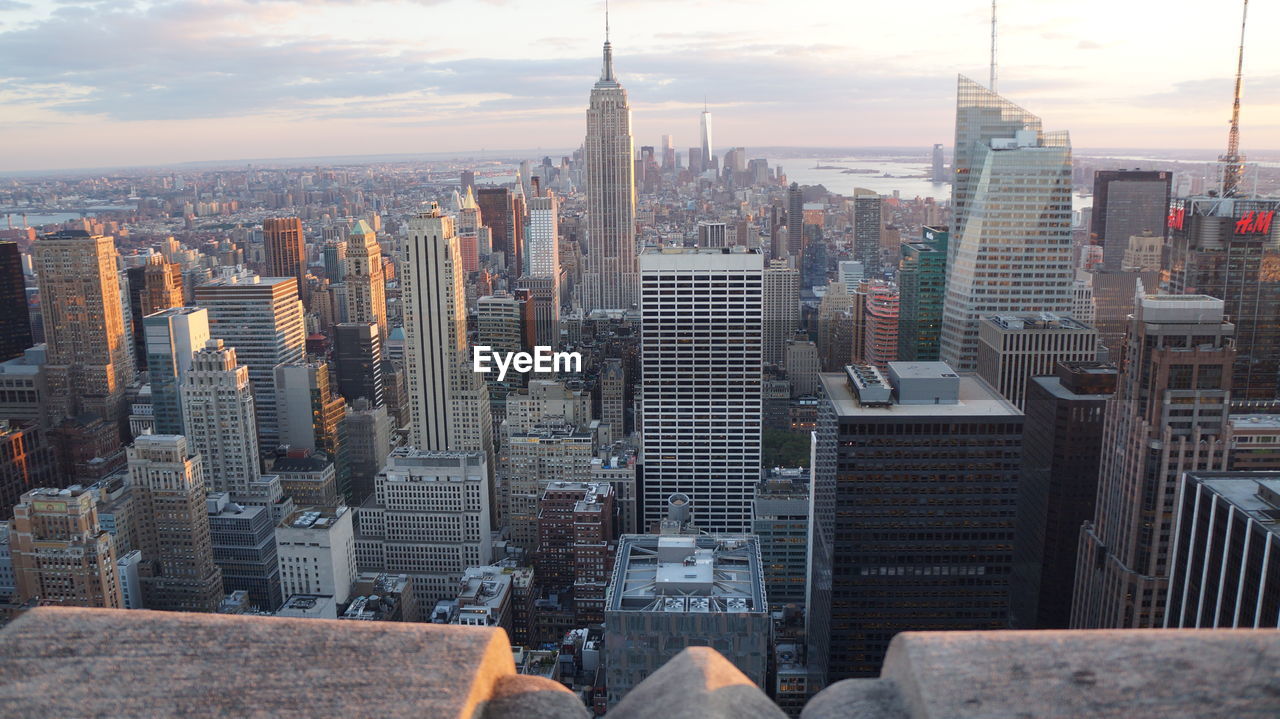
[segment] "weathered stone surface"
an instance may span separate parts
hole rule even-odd
[[[861,679],[838,682],[816,696],[804,710],[803,719],[830,719],[854,716],[921,719],[1029,719],[1079,717],[1127,719],[1280,717],[1280,630],[1116,630],[1108,631],[957,632],[903,633],[892,641],[878,685]],[[865,713],[870,691],[887,687],[896,690],[903,711],[881,714]],[[864,707],[862,714],[852,712],[855,707]]]
[[[570,691],[551,683],[506,682],[516,673],[507,637],[501,629],[456,626],[58,608],[40,608],[23,614],[0,633],[0,713],[7,717],[267,717],[368,716],[476,719],[491,699],[507,700],[518,690],[525,695],[523,717],[571,717],[560,706],[541,697],[550,692],[577,702]],[[541,715],[530,709],[555,705],[555,710]]]
[[[801,719],[907,719],[906,713],[896,686],[888,679],[859,679],[840,682],[812,697],[802,710]]]
[[[709,647],[688,647],[678,654],[629,692],[608,715],[609,719],[785,719],[786,715],[745,675],[719,653]]]
[[[520,675],[501,677],[495,687],[492,695],[484,706],[484,719],[515,719],[521,717],[555,717],[559,719],[590,719],[591,713],[579,697],[559,683],[542,677]]]

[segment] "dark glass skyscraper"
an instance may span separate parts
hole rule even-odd
[[[904,361],[934,361],[939,360],[941,326],[946,287],[946,267],[948,232],[944,227],[923,227],[921,242],[904,242],[901,246],[898,280],[900,296],[897,359]]]
[[[21,256],[17,242],[0,242],[0,301],[7,310],[0,316],[0,362],[22,356],[25,350],[33,345],[30,319],[27,307],[25,281],[22,269]]]
[[[1169,204],[1172,173],[1164,171],[1120,170],[1105,170],[1094,173],[1093,208],[1090,225],[1090,238],[1092,243],[1104,247],[1103,268],[1109,271],[1119,271],[1122,267],[1122,259],[1130,237],[1147,231],[1163,236],[1167,209]]]

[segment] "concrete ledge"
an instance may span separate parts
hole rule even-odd
[[[576,716],[566,707],[585,708],[571,692],[554,682],[530,681],[517,675],[505,631],[497,629],[441,625],[337,621],[91,609],[39,608],[24,613],[0,633],[0,713],[7,717],[266,717],[369,716],[478,719],[519,697],[521,711],[503,715],[551,719]]]
[[[683,650],[643,681],[631,689],[607,715],[609,719],[786,719],[786,715],[745,675],[718,652],[708,647],[690,647]]]
[[[1127,719],[1280,717],[1280,630],[1114,630],[1104,631],[911,632],[897,635],[890,646],[880,680],[847,680],[828,687],[805,707],[801,719],[827,719],[854,717],[893,719],[1026,719],[1084,717]]]

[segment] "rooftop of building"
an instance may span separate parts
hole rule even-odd
[[[1103,401],[1112,397],[1114,393],[1094,394],[1082,394],[1076,393],[1063,384],[1062,380],[1056,376],[1034,376],[1027,381],[1040,385],[1056,399],[1083,401]]]
[[[1280,414],[1251,414],[1233,414],[1229,415],[1229,421],[1234,430],[1241,431],[1255,430],[1264,431],[1280,431]]]
[[[282,520],[278,526],[283,528],[306,529],[328,529],[351,510],[348,506],[339,505],[337,506],[312,506],[298,509],[291,513]]]
[[[484,454],[479,452],[467,452],[431,450],[423,450],[410,446],[402,446],[393,450],[389,456],[389,465],[398,468],[407,468],[418,467],[425,468],[460,469],[466,467],[478,467],[485,463]]]
[[[1280,472],[1190,472],[1187,476],[1189,481],[1196,481],[1220,495],[1240,512],[1261,523],[1273,534],[1280,534],[1280,486]]]
[[[311,619],[336,619],[338,615],[336,599],[332,596],[312,595],[295,595],[290,596],[276,612],[276,616]]]
[[[511,572],[503,571],[507,568],[495,566],[484,566],[465,569],[459,583],[457,601],[464,607],[487,607],[498,609],[503,605],[513,586],[513,577]]]
[[[282,473],[304,473],[325,472],[334,466],[327,456],[322,453],[313,453],[308,456],[298,457],[283,456],[275,458],[272,463],[270,471],[275,474]]]
[[[1095,331],[1094,328],[1069,316],[1050,312],[1039,312],[1037,313],[1004,313],[983,318],[982,323],[988,324],[1005,331],[1036,331],[1055,330],[1088,332]]]
[[[819,373],[819,379],[838,416],[844,417],[861,416],[886,417],[924,417],[943,416],[966,417],[1020,417],[1022,413],[984,381],[975,375],[962,374],[955,377],[957,400],[953,403],[904,404],[897,402],[863,404],[850,387],[846,373]],[[941,379],[940,370],[922,369],[924,379]],[[907,365],[940,364],[950,369],[945,363],[901,363]],[[890,363],[891,367],[900,363]]]
[[[624,535],[620,538],[614,575],[606,605],[608,611],[718,613],[762,613],[766,610],[758,541],[754,535],[687,536],[649,535]]]

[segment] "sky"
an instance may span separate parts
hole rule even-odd
[[[583,139],[587,98],[599,70],[605,5],[594,0],[0,0],[0,172],[239,159],[576,147]],[[956,73],[987,82],[991,6],[980,0],[615,0],[609,5],[616,71],[630,97],[636,143],[658,145],[661,134],[672,134],[678,149],[695,145],[704,99],[713,114],[716,146],[877,147],[952,144]],[[1043,118],[1045,129],[1069,129],[1076,148],[1220,148],[1226,145],[1240,16],[1236,0],[1001,0],[998,92]],[[1254,3],[1250,10],[1242,121],[1243,150],[1280,150],[1280,45],[1272,36],[1280,26],[1280,2]]]

